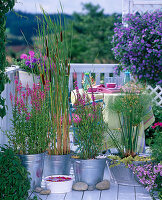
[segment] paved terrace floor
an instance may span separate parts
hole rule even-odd
[[[68,193],[62,194],[57,194],[43,195],[39,195],[35,193],[37,195],[38,199],[47,200],[152,200],[151,196],[149,194],[146,190],[146,189],[139,185],[139,187],[137,187],[118,185],[111,182],[110,188],[109,190],[105,190],[99,191],[100,190],[88,191],[81,192],[79,191],[73,191]],[[110,176],[106,166],[105,170],[104,177],[104,179],[110,180]]]

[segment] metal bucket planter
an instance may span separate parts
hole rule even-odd
[[[136,180],[134,175],[131,169],[127,168],[126,167],[124,163],[120,163],[120,164],[116,166],[112,166],[113,162],[111,159],[109,159],[107,160],[107,164],[110,174],[111,180],[117,184],[133,186],[141,186]]]
[[[52,175],[69,175],[70,173],[71,163],[71,159],[70,161],[71,155],[69,154],[67,155],[47,155],[45,156],[44,169],[44,173],[43,175],[44,177]]]
[[[29,177],[30,175],[31,181],[31,189],[34,189],[36,187],[41,186],[42,177],[43,173],[44,163],[44,155],[46,154],[42,153],[41,154],[25,155],[19,155],[20,158],[22,162],[22,165],[27,169],[30,174]]]
[[[96,159],[82,160],[78,159],[74,160],[74,169],[75,181],[78,182],[84,182],[88,184],[89,185],[95,185],[103,180],[104,171],[106,162],[106,159],[104,158],[100,159]]]

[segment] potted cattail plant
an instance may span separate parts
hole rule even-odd
[[[42,84],[43,88],[47,79],[49,82],[49,104],[50,110],[49,110],[51,125],[49,128],[47,136],[50,140],[48,148],[48,154],[45,161],[45,168],[44,173],[45,176],[52,175],[68,175],[70,172],[70,152],[69,129],[69,104],[68,100],[69,94],[69,78],[70,70],[69,49],[67,37],[67,32],[70,32],[67,21],[63,17],[61,14],[56,20],[51,19],[49,15],[43,10],[43,19],[38,19],[38,31],[39,33],[38,42],[40,53],[39,65],[40,77]]]

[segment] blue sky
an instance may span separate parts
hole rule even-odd
[[[122,11],[122,0],[61,0],[61,5],[62,3],[64,13],[71,14],[75,11],[77,12],[81,12],[82,11],[82,7],[81,3],[88,3],[90,2],[94,4],[94,5],[98,4],[104,9],[104,13],[107,14],[111,14],[115,12],[117,13],[121,13]],[[40,11],[40,4],[44,9],[44,10],[48,12],[49,13],[57,13],[57,11],[60,11],[60,1],[58,0],[17,0],[17,2],[14,8],[15,10],[19,10],[32,13],[39,13]]]

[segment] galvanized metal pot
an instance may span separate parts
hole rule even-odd
[[[31,181],[31,189],[35,189],[34,188],[39,186],[40,188],[42,179],[44,164],[44,158],[45,154],[43,153],[39,154],[27,155],[19,155],[20,158],[22,162],[22,165],[27,169],[30,174],[29,177],[30,175]]]
[[[112,164],[113,164],[111,159],[108,159],[107,162],[108,169],[110,173],[111,181],[112,181],[117,184],[133,186],[141,186],[136,180],[134,175],[131,169],[127,168],[124,163],[120,163],[120,164],[116,166],[112,166]]]
[[[95,185],[103,180],[104,171],[106,162],[106,159],[104,158],[100,158],[102,159],[94,159],[82,160],[78,159],[74,160],[74,165],[73,163],[74,169],[75,181],[78,182],[84,182],[88,184],[89,185]]]
[[[52,175],[69,175],[70,173],[71,162],[70,158],[72,156],[69,154],[67,155],[46,155],[45,158],[44,167],[44,171],[43,175],[44,177]]]

